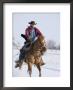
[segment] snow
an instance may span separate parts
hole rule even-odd
[[[56,77],[60,76],[60,51],[58,50],[47,50],[43,56],[42,55],[43,60],[45,63],[45,65],[40,67],[42,68],[41,69],[42,77]],[[15,68],[15,62],[18,58],[19,52],[19,50],[13,49],[13,66],[12,70],[13,74],[12,72],[13,75],[11,76],[16,77],[29,77],[29,74],[27,70],[28,70],[27,64],[25,62],[23,65],[21,69],[17,68]],[[39,72],[37,68],[35,68],[37,67],[33,65],[32,68],[32,77],[38,77],[39,76]]]

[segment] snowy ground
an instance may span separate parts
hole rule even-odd
[[[41,72],[42,73],[42,77],[56,77],[60,75],[60,51],[59,50],[47,50],[47,52],[42,57],[44,61],[46,63],[44,66],[41,66],[42,71]],[[17,60],[18,59],[18,54],[19,54],[18,52],[20,52],[18,50],[17,51],[16,50],[15,51],[13,50],[13,68],[12,67],[13,77],[29,77],[29,75],[27,71],[27,64],[25,64],[22,66],[22,69],[20,70],[18,68],[15,68],[15,60]],[[36,68],[36,66],[33,65],[33,67],[32,67],[32,77],[38,77],[39,73],[38,69]],[[18,54],[17,53],[18,53]]]

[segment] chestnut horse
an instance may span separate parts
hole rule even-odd
[[[36,66],[39,71],[39,76],[41,76],[41,66],[45,64],[42,59],[42,56],[46,50],[46,46],[45,41],[43,36],[39,36],[35,42],[31,45],[29,52],[26,53],[25,57],[22,61],[20,64],[19,62],[19,67],[20,69],[24,61],[26,64],[27,62],[28,67],[28,71],[31,78],[32,70],[32,66],[33,64],[36,65]],[[18,64],[17,62],[16,64]]]

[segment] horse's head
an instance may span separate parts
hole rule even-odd
[[[37,38],[39,39],[37,39],[41,46],[44,46],[45,42],[44,36],[41,35]]]

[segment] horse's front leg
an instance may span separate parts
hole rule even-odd
[[[39,71],[39,77],[41,77],[41,68],[39,63],[37,66],[37,67]]]
[[[32,63],[30,62],[28,62],[28,69],[30,77],[31,77],[32,71]]]
[[[39,77],[41,77],[41,69],[39,65]]]

